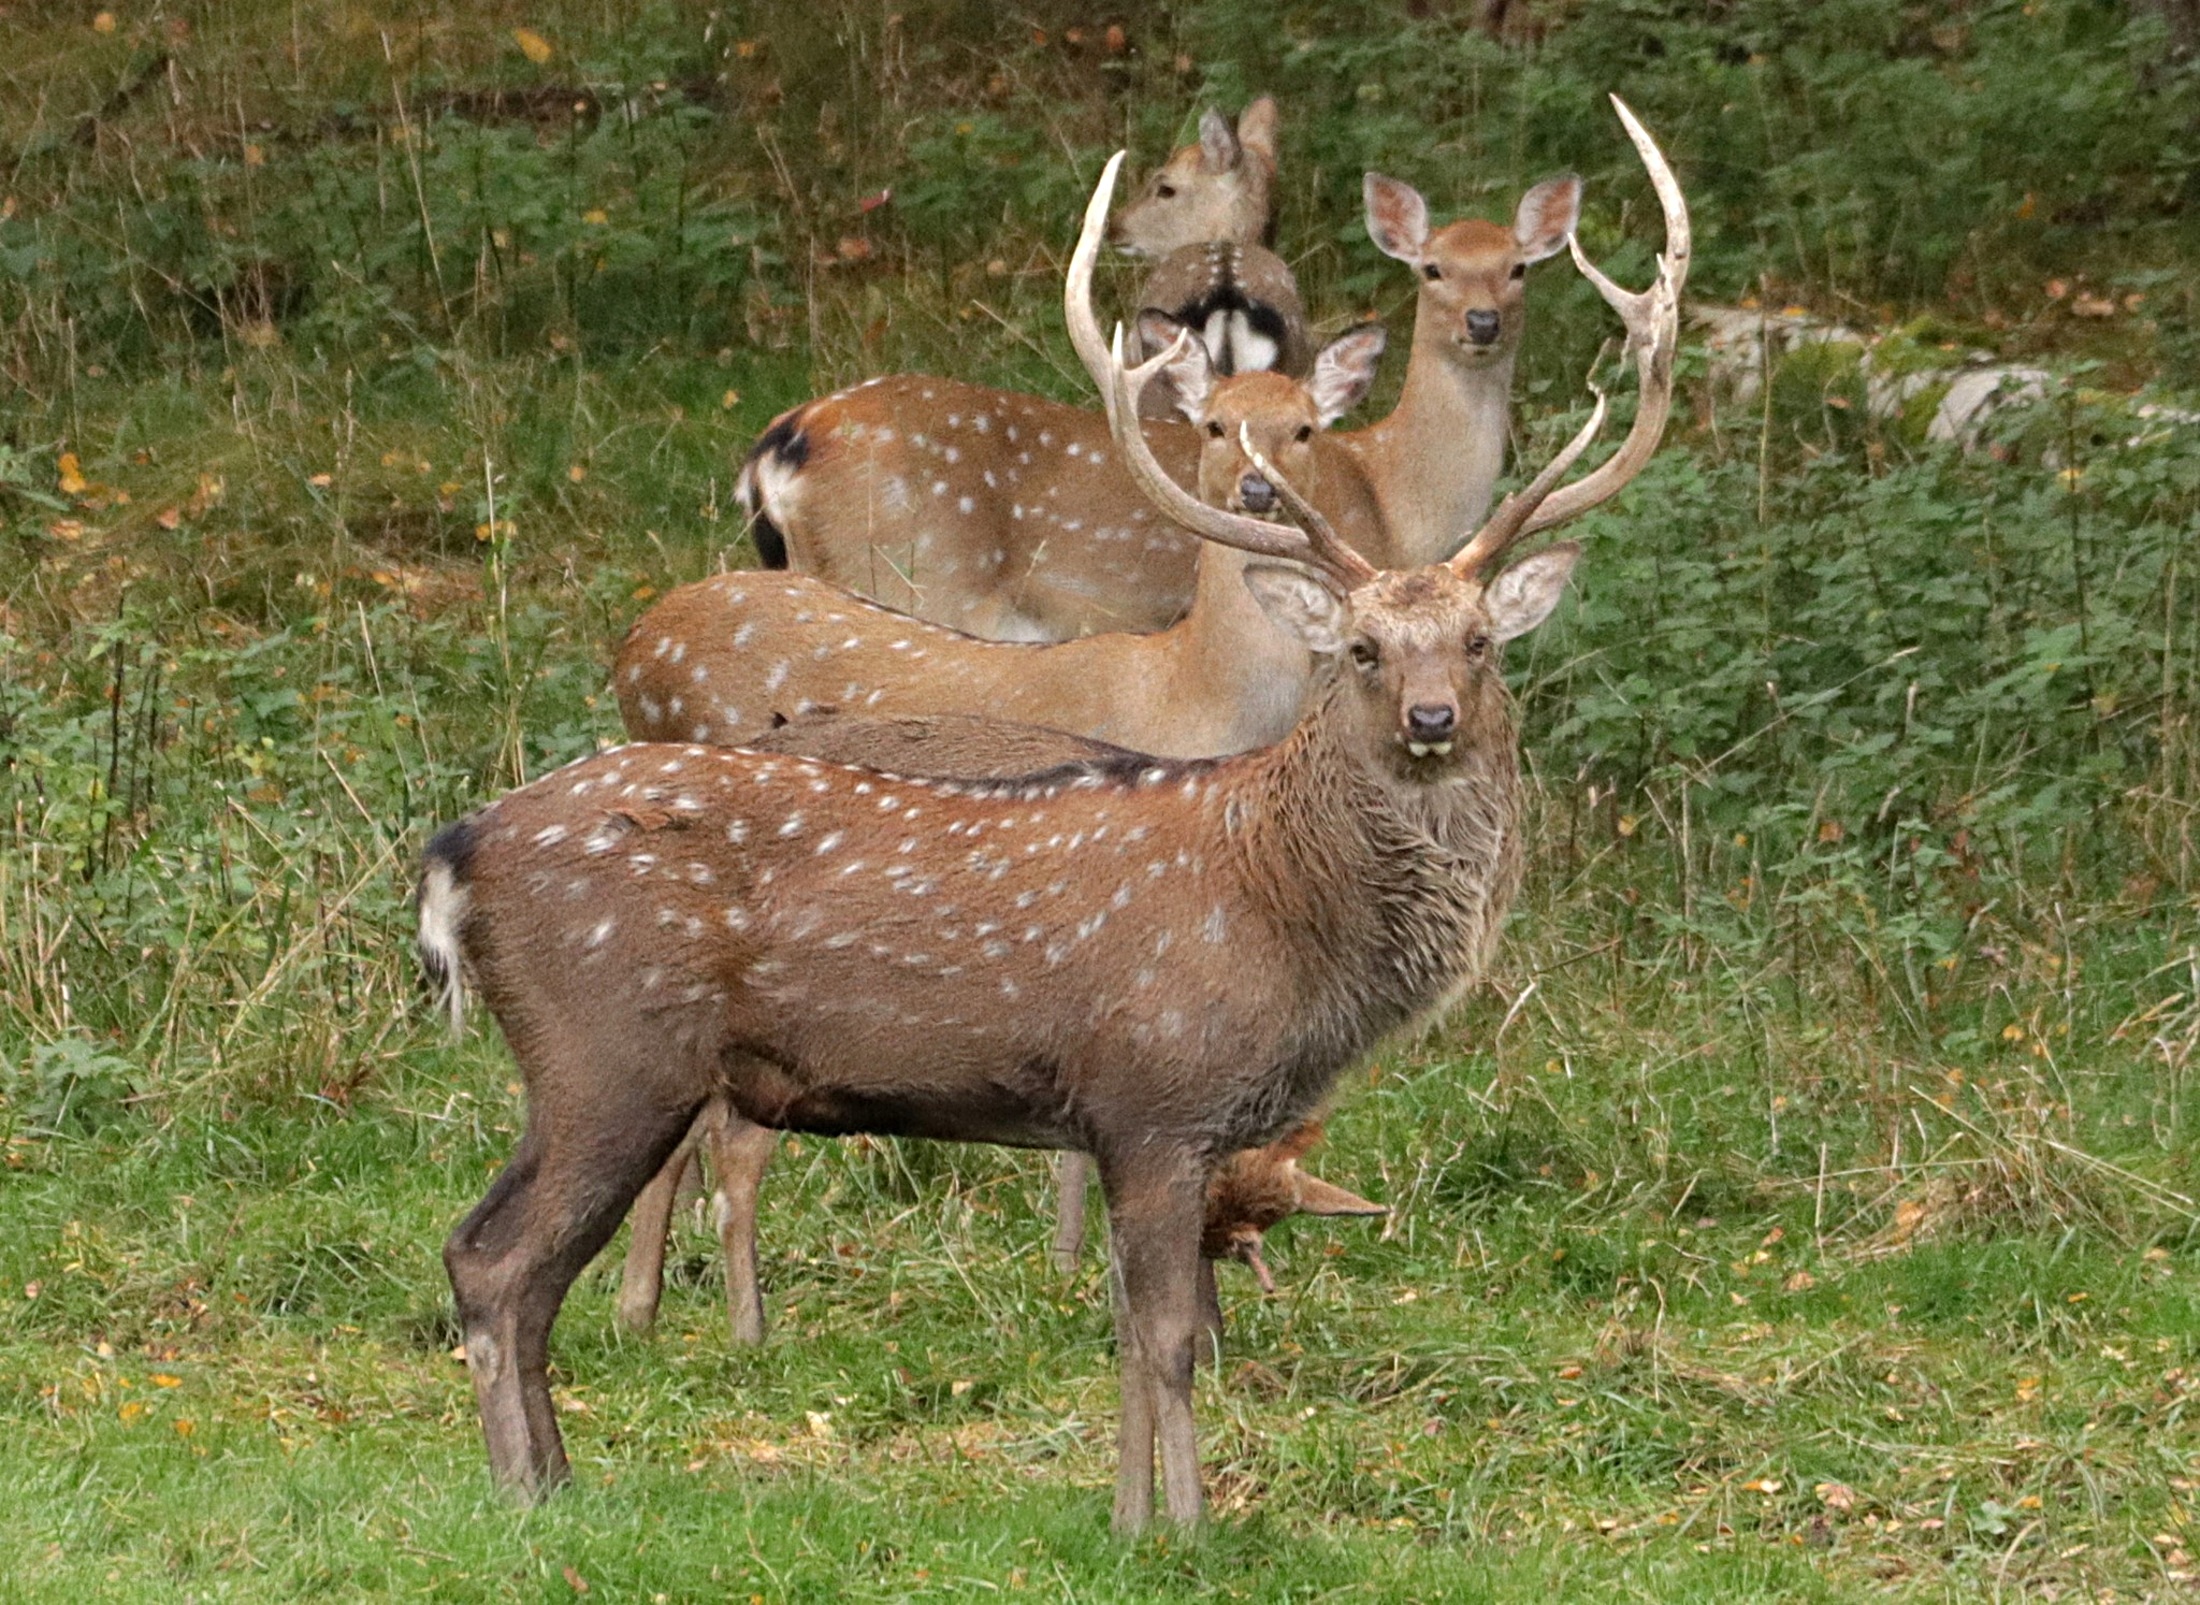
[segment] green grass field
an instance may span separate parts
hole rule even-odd
[[[2200,80],[2168,5],[1515,5],[1496,39],[1462,6],[1209,7],[1166,11],[604,3],[477,9],[242,1],[0,12],[0,1505],[0,1596],[146,1599],[376,1595],[649,1599],[2174,1599],[2200,1584],[2200,1128],[2188,1079],[2200,1034],[2199,429],[2178,421],[2200,353]],[[1292,1222],[1275,1235],[1276,1298],[1226,1266],[1229,1352],[1198,1386],[1212,1524],[1127,1545],[1107,1535],[1115,1366],[1099,1264],[1067,1283],[1048,1268],[1040,1157],[915,1143],[788,1142],[766,1189],[767,1346],[730,1348],[710,1233],[684,1219],[658,1332],[614,1330],[615,1250],[577,1284],[553,1343],[575,1485],[531,1513],[492,1497],[437,1250],[510,1151],[520,1094],[493,1028],[448,1040],[418,989],[407,902],[417,850],[436,824],[617,734],[604,666],[632,616],[668,586],[753,559],[729,496],[741,449],[780,407],[864,374],[918,367],[1083,398],[1059,323],[1059,273],[1082,192],[1117,143],[1149,162],[1211,105],[1269,89],[1285,106],[1282,238],[1326,327],[1381,313],[1402,349],[1412,285],[1359,231],[1359,171],[1379,165],[1425,186],[1439,214],[1503,215],[1526,182],[1571,166],[1589,178],[1583,243],[1627,284],[1647,278],[1655,209],[1600,95],[1627,94],[1689,185],[1705,298],[1801,306],[1876,334],[1881,365],[1954,366],[1975,352],[2052,369],[2049,402],[2000,417],[1969,456],[1924,444],[1919,415],[1877,415],[1855,360],[1805,351],[1736,405],[1684,348],[1686,401],[1652,470],[1591,521],[1576,594],[1513,658],[1534,789],[1534,869],[1494,974],[1440,1026],[1348,1078],[1315,1168],[1391,1206],[1388,1222]],[[1610,320],[1558,262],[1537,270],[1517,422],[1524,461],[1572,430]]]

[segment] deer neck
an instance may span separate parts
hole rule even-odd
[[[1313,658],[1304,645],[1269,620],[1242,579],[1255,554],[1203,541],[1197,560],[1193,601],[1187,614],[1165,634],[1171,645],[1167,705],[1176,708],[1214,708],[1225,716],[1204,746],[1204,755],[1232,753],[1282,740],[1299,720],[1313,673]]]
[[[1515,356],[1511,351],[1485,364],[1460,360],[1446,331],[1432,318],[1418,319],[1401,399],[1388,418],[1351,438],[1364,465],[1381,511],[1386,567],[1422,566],[1446,559],[1486,516],[1505,457]]]
[[[1339,1072],[1379,1037],[1438,1007],[1482,970],[1522,875],[1517,754],[1508,721],[1502,739],[1481,744],[1442,782],[1413,785],[1373,771],[1349,730],[1341,690],[1334,683],[1289,738],[1256,758],[1236,833],[1247,878],[1279,923],[1307,934],[1296,946],[1310,997],[1303,1052]]]

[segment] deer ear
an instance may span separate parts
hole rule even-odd
[[[1319,1216],[1379,1216],[1389,1214],[1388,1207],[1366,1199],[1322,1179],[1302,1172],[1299,1178],[1299,1208],[1301,1212]]]
[[[1247,152],[1273,168],[1277,158],[1277,134],[1280,112],[1272,97],[1261,96],[1247,105],[1239,115],[1236,131],[1237,139]]]
[[[1273,623],[1303,641],[1312,652],[1327,655],[1342,651],[1350,617],[1349,601],[1326,580],[1305,569],[1280,563],[1262,562],[1249,565],[1243,572],[1243,582]]]
[[[1198,333],[1163,311],[1149,308],[1140,312],[1137,322],[1138,336],[1149,358],[1163,354],[1182,334],[1189,334],[1176,358],[1165,367],[1161,375],[1171,387],[1177,410],[1191,423],[1201,423],[1212,398],[1214,379],[1212,360]]]
[[[1210,172],[1225,172],[1236,166],[1241,154],[1239,139],[1227,118],[1219,110],[1209,109],[1202,115],[1199,133],[1203,164]]]
[[[1425,248],[1428,229],[1428,210],[1424,198],[1410,185],[1370,171],[1364,177],[1363,190],[1368,232],[1374,244],[1387,256],[1410,263],[1418,262]]]
[[[1482,600],[1496,639],[1501,642],[1524,635],[1542,623],[1555,608],[1582,549],[1574,542],[1559,542],[1505,569],[1488,587]]]
[[[1381,323],[1369,323],[1350,331],[1328,344],[1319,354],[1307,385],[1325,429],[1359,404],[1371,387],[1387,344],[1387,331]]]
[[[1516,243],[1526,261],[1535,263],[1559,252],[1578,224],[1582,184],[1578,176],[1568,175],[1538,183],[1523,196],[1516,210],[1514,229]]]

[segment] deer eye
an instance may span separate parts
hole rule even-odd
[[[1363,638],[1352,643],[1349,650],[1351,658],[1355,665],[1363,670],[1372,670],[1379,663],[1379,651],[1373,642]]]
[[[1310,440],[1313,431],[1311,425],[1301,425],[1295,433],[1294,438],[1298,443],[1304,443]]]
[[[1206,424],[1206,432],[1212,438],[1222,438],[1226,432],[1224,426],[1220,420],[1209,420]]]
[[[1156,197],[1164,200],[1174,198],[1177,192],[1174,186],[1166,184],[1156,185],[1155,193]]]
[[[1486,635],[1477,634],[1469,637],[1465,644],[1465,653],[1469,659],[1479,659],[1485,656],[1491,643]]]
[[[1422,270],[1425,278],[1432,281],[1439,280],[1443,277],[1442,268],[1437,264],[1432,262],[1423,264]]]
[[[1526,273],[1527,264],[1523,262],[1516,262],[1510,270],[1510,278],[1516,281],[1523,280]]]

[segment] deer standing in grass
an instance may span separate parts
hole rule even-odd
[[[1278,478],[1303,533],[1193,503],[1143,448],[1134,410],[1152,362],[1114,374],[1109,411],[1129,463],[1154,494],[1193,506],[1201,533],[1283,560],[1248,568],[1245,583],[1334,670],[1304,719],[1277,745],[1228,759],[1072,765],[1003,783],[931,782],[735,749],[639,744],[580,760],[445,828],[426,849],[419,901],[422,958],[458,1006],[469,983],[501,1024],[528,1087],[527,1125],[511,1162],[445,1247],[492,1469],[501,1484],[532,1497],[568,1474],[546,1373],[548,1333],[568,1287],[713,1097],[776,1129],[880,1132],[1086,1150],[1097,1157],[1108,1200],[1123,1381],[1115,1524],[1134,1531],[1152,1517],[1157,1442],[1169,1517],[1192,1523],[1203,1509],[1192,1401],[1201,1215],[1217,1161],[1292,1129],[1376,1041],[1439,1009],[1484,966],[1523,871],[1516,736],[1500,648],[1549,616],[1579,552],[1561,543],[1491,573],[1513,542],[1565,514],[1552,489],[1586,447],[1604,411],[1446,563],[1378,572]],[[1652,289],[1630,297],[1585,268],[1626,316],[1645,398],[1668,390],[1689,229],[1679,190],[1642,129],[1620,109],[1658,180],[1668,244]]]
[[[1119,250],[1156,260],[1137,298],[1137,307],[1161,312],[1197,333],[1217,374],[1226,375],[1270,368],[1296,378],[1309,373],[1315,356],[1294,274],[1272,250],[1272,194],[1276,163],[1277,110],[1273,100],[1263,96],[1246,107],[1235,129],[1213,109],[1203,114],[1196,143],[1179,148],[1117,216],[1109,235]],[[1142,400],[1143,416],[1173,416],[1167,384],[1156,384]]]
[[[777,1142],[776,1134],[745,1119],[725,1100],[713,1100],[671,1161],[636,1199],[630,1218],[630,1246],[620,1279],[619,1321],[631,1331],[651,1328],[662,1296],[664,1253],[683,1176],[699,1148],[706,1151],[716,1184],[710,1206],[726,1271],[725,1294],[733,1337],[742,1344],[761,1344],[766,1325],[757,1251],[758,1195]],[[904,718],[809,717],[768,732],[748,744],[753,749],[936,779],[1014,777],[1073,763],[1125,765],[1138,759],[1134,752],[1052,730],[962,714]],[[1203,1232],[1200,1295],[1209,1340],[1219,1348],[1223,1323],[1213,1264],[1234,1257],[1251,1267],[1265,1294],[1275,1289],[1260,1248],[1265,1232],[1293,1213],[1333,1216],[1380,1216],[1384,1208],[1301,1169],[1298,1163],[1320,1134],[1311,1121],[1273,1144],[1231,1156],[1210,1181]],[[1088,1167],[1082,1154],[1063,1154],[1062,1211],[1055,1253],[1071,1269],[1081,1243]]]
[[[1154,512],[1124,471],[1100,416],[1058,403],[923,375],[880,377],[781,414],[748,453],[736,489],[768,564],[818,576],[930,621],[998,640],[1064,639],[1097,630],[1157,630],[1183,614],[1193,590],[1196,542]],[[1424,199],[1405,184],[1370,173],[1364,182],[1368,229],[1380,249],[1411,266],[1420,280],[1410,363],[1397,407],[1380,423],[1315,439],[1311,495],[1347,543],[1380,567],[1415,567],[1443,558],[1486,512],[1504,457],[1528,266],[1564,248],[1578,219],[1579,179],[1549,179],[1523,196],[1510,229],[1475,219],[1431,229]],[[1180,481],[1194,475],[1200,436],[1190,425],[1155,425],[1152,451]]]
[[[1183,619],[1154,635],[1111,633],[1051,644],[991,642],[918,622],[806,576],[733,573],[675,589],[632,625],[612,671],[624,723],[631,738],[741,744],[818,713],[982,713],[1167,756],[1215,756],[1275,741],[1296,721],[1315,667],[1301,640],[1271,624],[1241,580],[1249,555],[1236,547],[1203,542],[1192,606]],[[1371,385],[1386,339],[1380,325],[1350,332],[1329,345],[1306,383],[1265,371],[1216,379],[1206,349],[1165,318],[1141,319],[1148,341],[1173,341],[1158,369],[1200,434],[1199,491],[1212,504],[1262,515],[1275,510],[1277,493],[1250,454],[1314,483],[1311,441]],[[711,1146],[735,1184],[727,1189],[728,1301],[737,1340],[761,1342],[763,1319],[753,1283],[754,1196],[771,1149],[770,1139],[729,1127]],[[1107,368],[1090,288],[1118,163],[1111,162],[1088,210],[1064,289],[1067,315],[1102,382]],[[1089,1166],[1072,1153],[1060,1165],[1056,1264],[1073,1271],[1082,1244]],[[646,1246],[631,1264],[621,1317],[631,1326],[648,1324],[660,1275]],[[660,1242],[676,1174],[654,1184],[636,1224],[635,1243]],[[962,754],[965,774],[1002,773],[1000,757],[980,745]]]

